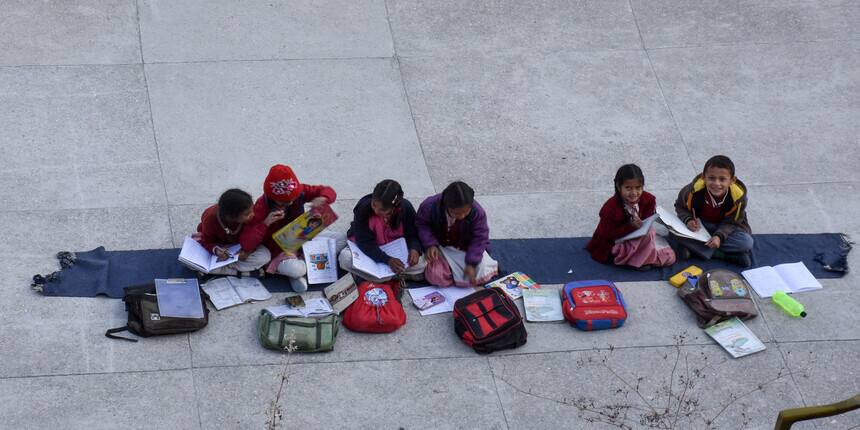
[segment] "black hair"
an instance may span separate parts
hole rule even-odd
[[[379,201],[383,209],[394,209],[388,221],[391,228],[397,229],[400,224],[400,207],[403,199],[404,193],[401,186],[397,181],[390,179],[385,179],[377,184],[374,188],[372,195],[372,199]]]
[[[384,209],[399,207],[404,195],[401,185],[397,181],[390,179],[385,179],[377,184],[374,189],[372,194],[372,198],[378,200]]]
[[[474,200],[474,190],[467,184],[461,181],[455,181],[448,185],[442,192],[442,203],[445,208],[459,208],[473,204]]]
[[[703,174],[710,168],[721,168],[729,170],[731,176],[734,177],[735,175],[735,168],[734,164],[730,158],[726,156],[722,155],[717,155],[710,158],[705,164],[703,170]]]
[[[240,215],[253,205],[252,196],[243,190],[234,188],[226,191],[221,195],[218,201],[218,214],[223,223],[229,220],[234,220],[240,216]]]
[[[645,183],[645,179],[642,170],[635,164],[625,164],[618,169],[614,179],[615,189],[615,193],[620,199],[620,189],[624,182],[628,180],[639,180],[644,187]]]

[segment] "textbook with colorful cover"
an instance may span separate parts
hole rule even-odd
[[[537,283],[527,275],[521,272],[514,272],[485,285],[485,288],[498,288],[503,290],[513,301],[523,296],[523,290],[530,289],[540,289],[540,285]]]
[[[183,245],[179,255],[178,260],[193,269],[207,274],[216,269],[238,261],[238,255],[242,248],[238,243],[226,249],[230,257],[222,261],[218,261],[218,257],[206,250],[200,243],[189,236],[184,239]]]
[[[328,204],[311,208],[272,235],[272,237],[283,251],[291,253],[297,253],[304,243],[314,238],[317,234],[336,221],[338,217]]]
[[[337,280],[336,239],[328,237],[318,237],[303,244],[302,248],[307,270],[308,284],[332,283]]]
[[[755,353],[767,348],[756,336],[740,319],[734,317],[730,319],[713,325],[705,329],[706,333],[718,343],[735,358],[737,358]]]

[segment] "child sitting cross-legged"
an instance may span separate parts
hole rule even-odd
[[[389,178],[377,184],[372,193],[361,198],[354,208],[354,217],[346,236],[356,244],[363,253],[376,262],[387,264],[391,271],[408,279],[419,281],[424,279],[425,262],[421,254],[421,245],[415,223],[415,210],[410,202],[404,198],[404,193],[399,183]],[[345,247],[340,253],[338,258],[341,268],[355,274],[364,279],[375,282],[386,282],[393,277],[378,278],[370,274],[358,271],[353,266],[353,256],[349,247]],[[404,237],[408,251],[408,259],[406,266],[397,258],[388,255],[379,247]]]
[[[713,236],[704,244],[691,239],[678,238],[684,258],[688,258],[690,251],[705,259],[713,257],[724,259],[743,267],[751,267],[751,252],[754,242],[747,219],[746,212],[748,198],[746,186],[735,175],[735,167],[731,159],[721,154],[709,159],[705,164],[702,174],[698,175],[691,183],[682,188],[675,203],[676,213],[689,229],[696,231],[701,225]]]
[[[599,262],[630,266],[644,271],[654,266],[662,267],[674,264],[675,254],[670,246],[658,247],[654,227],[650,228],[645,235],[615,244],[615,241],[640,228],[644,220],[656,213],[656,198],[644,190],[645,179],[641,170],[635,163],[620,166],[614,178],[615,194],[606,201],[599,212],[600,220],[592,238],[586,246],[593,259]]]
[[[198,234],[198,242],[208,251],[217,256],[219,262],[231,257],[227,250],[232,245],[239,243],[240,234],[245,226],[254,216],[254,205],[251,195],[239,189],[229,189],[220,196],[218,203],[207,208],[201,216],[201,221],[197,228]],[[264,245],[259,245],[250,251],[240,250],[237,261],[209,272],[216,275],[235,275],[243,273],[249,274],[258,270],[270,261],[271,253]]]

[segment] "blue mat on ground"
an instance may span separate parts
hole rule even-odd
[[[704,269],[723,268],[740,271],[738,267],[720,260],[703,261],[693,258],[670,267],[642,271],[594,262],[584,248],[589,237],[569,238],[517,239],[492,240],[490,253],[499,261],[502,273],[521,271],[543,284],[560,284],[575,280],[604,279],[621,282],[628,281],[663,281],[692,263]],[[168,278],[175,277],[196,278],[196,273],[180,264],[177,259],[179,249],[138,250],[132,251],[106,251],[102,246],[91,251],[77,253],[73,264],[47,276],[48,282],[41,286],[43,295],[50,296],[91,297],[101,295],[121,299],[124,287],[152,282],[153,278]],[[755,235],[754,267],[803,261],[816,278],[837,278],[844,275],[840,268],[846,268],[845,257],[852,247],[844,235],[833,233],[816,234],[773,234]],[[279,276],[270,276],[260,280],[272,292],[292,292],[288,279]],[[321,290],[325,285],[312,285],[310,290]]]

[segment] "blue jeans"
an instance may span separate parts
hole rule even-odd
[[[719,250],[726,253],[740,253],[751,252],[754,245],[754,238],[748,233],[740,229],[737,229],[724,239],[720,245]],[[701,242],[695,240],[683,238],[676,238],[680,244],[688,249],[693,253],[705,259],[711,259],[714,250],[706,246]],[[699,220],[705,228],[712,235],[719,225],[714,223],[710,223]]]

